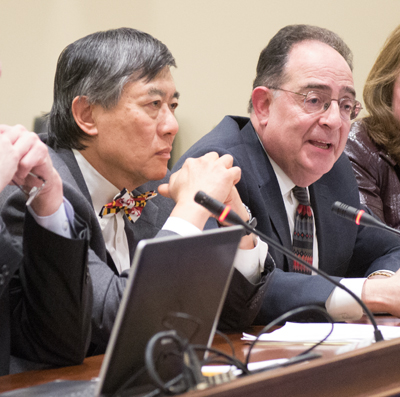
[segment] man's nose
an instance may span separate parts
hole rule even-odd
[[[161,133],[163,134],[167,134],[176,135],[178,131],[179,127],[179,126],[174,113],[169,109],[170,108],[166,109],[163,115],[163,118],[160,123],[159,128]]]
[[[334,99],[331,99],[331,102],[328,108],[321,114],[320,123],[321,123],[328,126],[332,129],[339,129],[342,124],[344,120],[342,119],[339,105],[338,100]]]

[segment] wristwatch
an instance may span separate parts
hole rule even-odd
[[[257,225],[257,219],[252,215],[251,211],[248,206],[243,203],[243,205],[245,208],[249,216],[249,220],[246,222],[250,227],[255,228]],[[247,230],[246,231],[246,235],[252,234],[251,233],[251,232]]]
[[[387,270],[377,270],[379,271],[375,271],[366,277],[369,279],[372,278],[379,276],[379,278],[386,277],[391,277],[395,274],[393,271]]]

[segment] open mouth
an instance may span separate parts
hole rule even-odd
[[[325,142],[321,141],[310,141],[310,143],[314,146],[318,147],[318,148],[327,150],[328,149],[333,145],[330,143]]]

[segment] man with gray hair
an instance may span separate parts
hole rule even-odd
[[[202,190],[233,206],[246,222],[249,216],[234,187],[240,178],[240,169],[232,166],[232,157],[209,153],[199,159],[187,161],[181,171],[171,176],[167,166],[178,125],[174,114],[179,98],[170,70],[176,61],[165,45],[150,35],[134,29],[122,28],[92,34],[76,41],[65,48],[59,58],[55,77],[53,106],[50,113],[50,130],[48,138],[44,137],[51,149],[52,159],[64,182],[75,187],[75,193],[66,196],[91,227],[89,258],[89,268],[93,286],[92,343],[91,355],[104,352],[125,286],[132,258],[137,244],[142,239],[173,234],[189,235],[200,233],[209,217],[209,212],[194,202],[196,192]],[[227,305],[231,299],[235,302],[235,312],[243,313],[244,322],[250,323],[257,313],[260,300],[258,296],[264,292],[265,283],[261,282],[246,290],[232,289],[228,292]],[[253,236],[243,236],[241,243],[242,263],[251,263],[258,268],[263,244],[254,245]],[[6,205],[3,211],[12,215],[12,230],[21,235],[23,215],[17,205]],[[233,280],[241,277],[236,270]],[[249,255],[253,258],[250,262],[244,259]],[[243,302],[239,309],[236,302]]]
[[[291,25],[280,30],[260,54],[249,107],[250,118],[228,116],[211,132],[190,148],[174,168],[179,169],[185,159],[197,157],[214,150],[220,155],[232,154],[236,166],[241,168],[242,176],[237,188],[241,198],[256,218],[258,229],[312,265],[331,275],[358,295],[372,311],[400,315],[400,243],[396,237],[387,232],[356,225],[338,217],[331,211],[332,203],[339,201],[357,208],[361,207],[357,185],[350,163],[343,152],[352,120],[358,115],[362,105],[356,100],[352,72],[352,54],[348,47],[338,35],[326,29],[307,25]],[[264,324],[293,309],[312,303],[325,308],[336,321],[355,320],[361,317],[363,311],[353,298],[318,275],[314,275],[301,264],[287,258],[273,247],[269,247],[269,252],[275,260],[277,269],[264,297],[263,304],[256,321]],[[297,318],[307,321],[320,320],[308,312]]]

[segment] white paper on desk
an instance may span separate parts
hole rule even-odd
[[[306,343],[308,342],[316,343],[324,338],[329,332],[331,328],[331,323],[299,323],[287,322],[284,326],[272,332],[261,335],[259,341],[278,342]],[[352,342],[373,337],[373,326],[369,324],[357,324],[335,323],[333,331],[326,341],[329,342]],[[378,326],[382,333],[384,339],[387,340],[400,337],[400,327],[392,326]],[[244,333],[243,334],[242,340],[254,340],[256,336]]]
[[[202,367],[202,371],[203,375],[213,375],[221,373],[225,373],[229,371],[229,370],[233,370],[235,375],[239,376],[242,372],[242,370],[238,369],[234,366],[228,365],[207,365]],[[263,361],[257,362],[253,362],[248,364],[248,370],[253,371],[260,369],[266,368],[270,366],[282,364],[289,360],[286,358],[279,359],[274,359]]]

